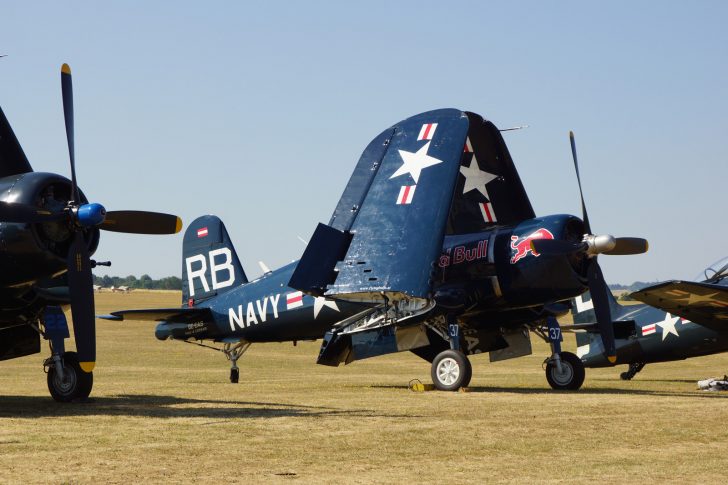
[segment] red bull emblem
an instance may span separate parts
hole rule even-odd
[[[537,239],[554,239],[553,235],[548,229],[540,228],[527,236],[520,238],[517,236],[511,236],[511,247],[515,252],[510,261],[511,264],[514,264],[526,256],[530,253],[537,258],[540,254],[534,251],[531,246],[531,241]]]

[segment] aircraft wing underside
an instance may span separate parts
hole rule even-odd
[[[113,312],[109,315],[103,315],[98,318],[115,321],[124,321],[128,320],[137,321],[162,321],[174,323],[213,322],[212,314],[209,308],[179,308],[142,309],[138,310],[125,310]]]
[[[716,284],[682,281],[667,281],[632,293],[632,297],[647,304],[689,320],[694,323],[720,330],[728,330],[728,287]]]

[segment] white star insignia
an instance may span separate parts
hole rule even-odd
[[[656,325],[662,327],[662,340],[663,342],[668,334],[673,334],[677,337],[680,337],[674,325],[680,320],[680,317],[672,317],[670,313],[666,313],[665,319],[661,322],[656,322]]]
[[[462,166],[460,168],[460,172],[465,178],[465,182],[463,190],[463,194],[464,194],[472,190],[479,190],[483,196],[490,200],[487,190],[486,185],[499,176],[480,170],[477,160],[474,154],[468,167]]]
[[[389,178],[391,179],[397,177],[406,173],[410,174],[417,184],[420,173],[423,169],[443,162],[442,160],[426,155],[431,142],[429,142],[414,153],[402,150],[398,150],[403,162],[402,166]]]
[[[315,297],[314,306],[314,319],[316,319],[318,315],[323,308],[323,307],[327,307],[332,309],[340,313],[340,311],[335,301],[326,299],[325,297]]]
[[[692,292],[688,297],[684,297],[680,299],[688,299],[687,305],[691,305],[695,303],[711,302],[712,303],[717,301],[713,297],[719,294],[717,292],[705,295],[699,295]]]

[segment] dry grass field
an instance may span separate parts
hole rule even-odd
[[[696,380],[728,372],[728,354],[648,367],[631,382],[618,380],[621,369],[589,370],[581,392],[559,394],[549,389],[540,366],[548,349],[539,343],[530,357],[490,364],[486,355],[475,357],[471,393],[411,392],[406,387],[411,378],[429,382],[429,364],[408,353],[372,359],[337,368],[314,365],[319,343],[253,345],[241,362],[241,384],[228,383],[228,363],[221,353],[177,342],[158,342],[153,335],[154,324],[97,321],[99,349],[92,399],[88,403],[58,404],[49,397],[40,364],[47,353],[0,363],[0,483],[181,483],[204,482],[263,483],[417,483],[584,482],[597,479],[604,483],[695,482],[723,482],[728,461],[728,394],[696,391]],[[174,293],[97,294],[97,314],[119,309],[176,305],[181,297]]]

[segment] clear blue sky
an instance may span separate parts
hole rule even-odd
[[[77,168],[80,186],[89,197],[110,209],[144,209],[177,213],[187,223],[203,213],[215,213],[225,222],[249,276],[259,275],[258,259],[274,267],[298,258],[304,249],[297,237],[309,238],[319,220],[326,223],[363,148],[382,129],[415,113],[446,106],[478,112],[502,128],[525,124],[531,127],[505,136],[537,215],[581,212],[567,137],[570,128],[576,132],[584,189],[595,232],[647,237],[652,245],[648,255],[600,258],[606,277],[611,282],[687,278],[728,253],[725,187],[728,175],[728,2],[645,2],[303,2],[135,1],[121,2],[3,2],[0,17],[0,75],[0,102],[35,170],[69,174],[60,93],[60,65],[68,61],[74,74]],[[181,275],[181,238],[103,234],[97,258],[113,260],[109,275]]]

